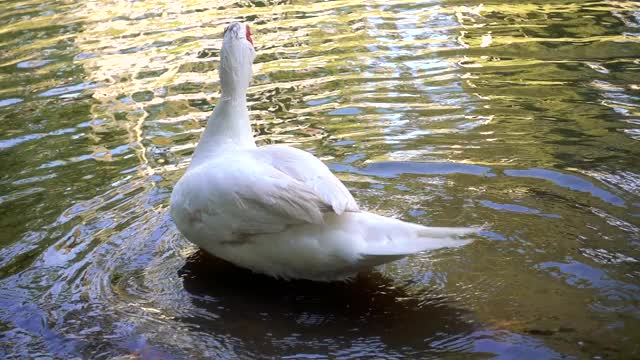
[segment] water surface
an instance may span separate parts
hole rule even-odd
[[[399,1],[79,1],[5,0],[0,7],[0,358],[111,358],[125,356],[148,358],[285,358],[289,359],[354,358],[631,358],[640,356],[640,49],[640,1],[535,1],[517,4],[510,1],[472,2],[468,0]],[[365,274],[350,283],[324,284],[278,281],[246,272],[199,252],[178,234],[167,213],[169,193],[183,173],[219,93],[217,69],[222,28],[232,20],[250,22],[257,51],[254,82],[247,97],[258,143],[285,143],[310,151],[328,163],[367,210],[427,225],[456,226],[487,223],[488,227],[474,243],[458,250],[416,255]]]

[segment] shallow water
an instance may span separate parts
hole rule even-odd
[[[521,4],[496,0],[481,4],[468,1],[182,1],[4,1],[0,5],[0,358],[50,357],[63,358],[271,358],[303,359],[338,358],[628,358],[640,356],[640,41],[640,1],[538,1]],[[362,275],[350,283],[326,284],[276,281],[240,270],[197,251],[177,233],[166,211],[172,186],[181,175],[220,92],[216,69],[222,29],[231,19],[250,22],[257,51],[254,83],[248,96],[259,143],[286,143],[308,150],[328,163],[367,210],[424,224],[450,226],[488,223],[487,230],[472,244],[461,249],[413,256]]]

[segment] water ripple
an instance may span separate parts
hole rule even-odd
[[[458,1],[279,1],[181,2],[105,0],[61,3],[23,0],[0,3],[0,176],[0,319],[4,350],[16,357],[149,358],[407,358],[478,357],[531,358],[633,357],[639,351],[631,335],[638,326],[638,214],[639,62],[637,1],[556,2],[471,4]],[[166,211],[172,185],[181,176],[220,93],[217,69],[222,30],[232,19],[251,23],[257,52],[248,102],[258,144],[287,143],[310,151],[328,163],[366,209],[428,225],[488,224],[480,239],[462,249],[415,255],[342,284],[283,283],[242,271],[199,252],[178,234]]]

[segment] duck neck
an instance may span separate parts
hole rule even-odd
[[[249,118],[245,94],[231,93],[223,91],[222,95],[213,112],[209,118],[205,129],[195,150],[190,168],[196,166],[222,152],[240,148],[251,148],[256,146],[253,136]]]

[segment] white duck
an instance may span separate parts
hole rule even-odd
[[[190,241],[209,253],[242,267],[280,278],[299,278],[320,281],[343,280],[371,267],[398,259],[417,252],[464,245],[470,241],[454,238],[477,231],[479,228],[446,228],[426,227],[362,211],[348,190],[321,161],[311,154],[292,147],[275,145],[256,147],[252,134],[246,102],[246,92],[252,78],[252,65],[255,55],[249,26],[234,22],[225,29],[219,69],[222,95],[195,150],[191,164],[172,192],[170,210],[179,231]]]

